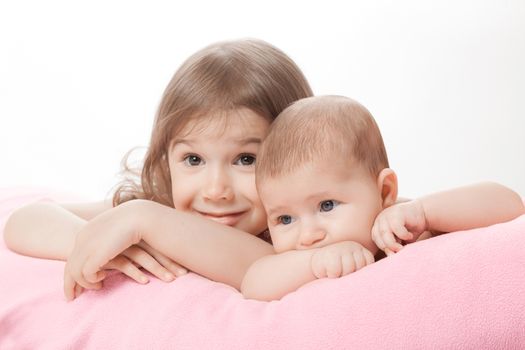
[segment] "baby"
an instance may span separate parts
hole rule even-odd
[[[403,248],[402,243],[413,242],[426,233],[441,233],[484,226],[509,220],[523,213],[523,204],[517,194],[498,184],[486,183],[455,189],[400,203],[397,197],[398,184],[395,172],[390,169],[385,148],[379,129],[369,111],[358,103],[348,98],[336,96],[306,98],[296,102],[282,112],[272,126],[259,152],[256,165],[257,188],[268,217],[268,226],[276,255],[262,257],[252,265],[244,278],[241,289],[245,297],[266,300],[278,299],[302,285],[317,278],[344,276],[374,262],[374,256],[383,251],[389,256]]]

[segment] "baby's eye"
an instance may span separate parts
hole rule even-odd
[[[249,166],[254,164],[256,159],[256,158],[254,155],[250,154],[243,154],[236,160],[235,164],[238,165]]]
[[[327,212],[332,210],[340,203],[334,200],[325,200],[320,203],[320,211],[325,212]]]
[[[203,162],[203,161],[199,156],[195,155],[189,155],[185,157],[184,160],[185,165],[190,166],[198,166],[202,164]]]
[[[289,215],[282,215],[277,218],[278,223],[285,225],[288,225],[292,223],[293,222],[293,218]]]

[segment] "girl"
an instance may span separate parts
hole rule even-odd
[[[160,239],[160,244],[155,249],[141,240],[122,248],[121,253],[103,264],[104,269],[118,269],[141,283],[147,283],[147,276],[135,266],[140,265],[161,279],[168,281],[185,272],[184,266],[207,277],[239,288],[245,271],[253,261],[272,252],[272,246],[263,239],[266,228],[266,215],[255,190],[254,164],[259,146],[271,121],[290,103],[312,95],[311,88],[300,70],[288,56],[268,43],[258,40],[240,40],[214,44],[194,54],[178,69],[165,90],[154,123],[150,144],[145,158],[139,184],[130,180],[117,189],[112,202],[73,204],[36,203],[22,208],[12,214],[5,227],[5,240],[8,247],[21,254],[45,258],[67,260],[76,244],[82,244],[86,237],[102,234],[109,236],[109,232],[146,227]],[[65,291],[70,300],[82,290],[79,286],[75,289],[66,267]],[[85,282],[76,276],[81,285],[88,288],[99,288],[102,284]]]

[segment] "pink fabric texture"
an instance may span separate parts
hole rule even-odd
[[[356,273],[337,279],[322,279],[306,285],[276,302],[261,302],[244,299],[235,289],[191,273],[171,283],[165,283],[153,278],[148,285],[140,285],[120,275],[114,275],[108,278],[102,291],[85,293],[73,302],[66,302],[62,292],[62,278],[64,263],[24,257],[8,251],[2,241],[0,245],[0,349],[323,349],[525,349],[525,215],[510,222],[485,228],[448,234],[408,246],[395,256],[384,259]],[[68,199],[48,193],[18,189],[0,189],[0,225],[1,229],[9,213],[18,206],[44,198]]]

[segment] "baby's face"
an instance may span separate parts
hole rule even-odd
[[[275,251],[279,253],[285,251],[318,248],[334,243],[347,240],[358,242],[375,254],[377,249],[371,238],[371,228],[376,216],[382,209],[381,192],[376,180],[360,167],[343,168],[343,165],[334,165],[324,161],[323,164],[309,164],[293,173],[276,178],[270,178],[259,184],[259,192],[268,216],[268,224]]]

